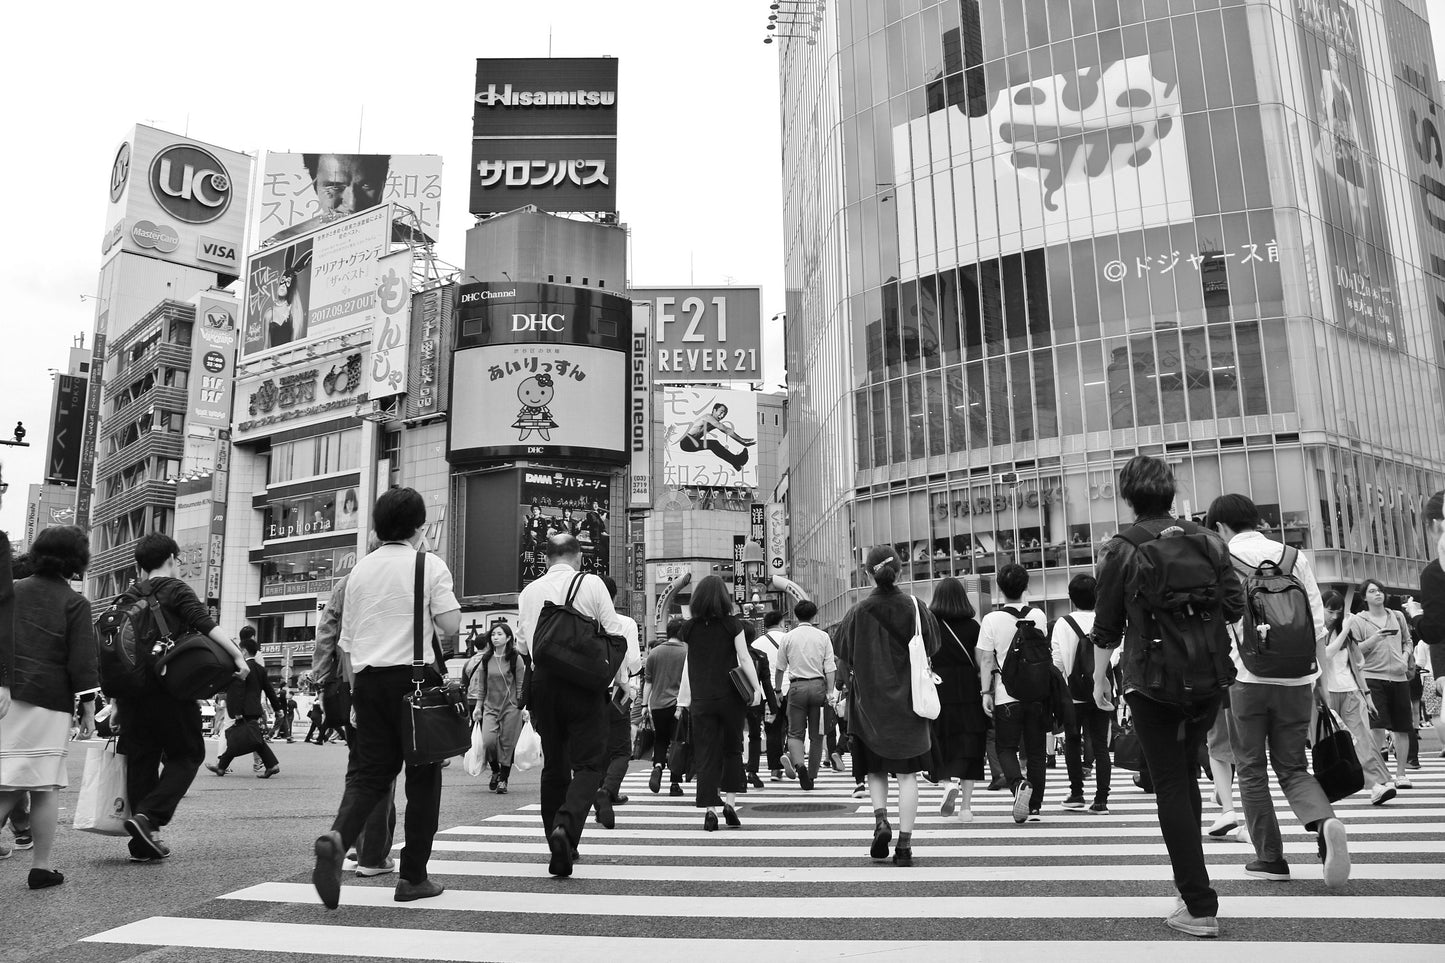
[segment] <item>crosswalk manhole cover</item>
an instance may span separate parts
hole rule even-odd
[[[849,812],[853,807],[841,804],[819,803],[784,803],[762,804],[748,807],[752,812],[782,814],[812,814]]]

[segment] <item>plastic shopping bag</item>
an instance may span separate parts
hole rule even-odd
[[[115,751],[115,745],[112,740],[104,746],[88,748],[81,787],[75,808],[74,828],[80,831],[112,836],[127,836],[123,823],[131,814],[126,787],[126,758]]]
[[[472,730],[471,745],[464,758],[464,765],[468,774],[474,777],[480,776],[484,767],[484,753],[482,728],[480,723],[475,723]]]
[[[519,735],[515,749],[513,765],[517,770],[526,771],[542,764],[542,743],[529,721],[524,723]]]

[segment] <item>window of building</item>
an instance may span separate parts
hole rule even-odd
[[[1258,323],[1251,322],[1236,325],[1236,333],[1240,382],[1244,415],[1263,415],[1269,412],[1267,384]]]
[[[1109,426],[1113,429],[1134,427],[1133,394],[1131,383],[1131,366],[1127,343],[1123,338],[1113,338],[1104,342],[1104,353],[1107,359],[1106,371],[1109,413]]]
[[[1155,354],[1153,338],[1148,335],[1141,335],[1130,339],[1130,363],[1131,381],[1133,385],[1136,423],[1140,427],[1160,424],[1160,405],[1158,387],[1160,372],[1159,361]]]
[[[871,389],[871,402],[870,407],[872,414],[871,424],[873,453],[873,463],[880,466],[888,464],[889,459],[887,402],[885,385],[879,384]]]
[[[281,555],[265,559],[261,564],[263,597],[286,595],[324,593],[332,590],[335,581],[349,572],[355,566],[356,554],[355,548],[337,548]]]
[[[311,477],[356,469],[360,463],[361,433],[358,428],[277,444],[272,447],[269,463],[268,483],[273,484],[301,480]]]
[[[1010,397],[1007,376],[1007,365],[1006,358],[990,358],[987,364],[989,403],[990,440],[993,445],[1008,445],[1012,440],[1010,429]]]
[[[1051,352],[1047,349],[1034,351],[1032,358],[1034,398],[1035,402],[1035,417],[1037,425],[1037,436],[1042,439],[1058,437],[1058,411],[1055,389],[1056,383]]]
[[[275,499],[268,504],[264,513],[263,538],[268,540],[330,533],[338,531],[355,530],[358,523],[358,492],[353,486],[345,489],[307,494],[291,498]]]
[[[1031,441],[1036,439],[1034,421],[1034,406],[1031,388],[1030,356],[1026,353],[1019,353],[1009,356],[1011,379],[1010,395],[1012,402],[1013,428],[1013,441]]]

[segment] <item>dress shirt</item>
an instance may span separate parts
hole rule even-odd
[[[1234,535],[1228,543],[1229,553],[1243,565],[1252,570],[1267,560],[1278,562],[1283,558],[1285,545],[1268,538],[1258,531],[1244,531]],[[1308,558],[1303,552],[1297,552],[1292,574],[1305,590],[1311,611],[1317,643],[1327,638],[1326,617],[1321,595]],[[1239,652],[1237,642],[1241,623],[1233,623],[1230,630],[1232,660],[1235,664],[1238,682],[1289,686],[1313,684],[1319,677],[1319,671],[1301,678],[1264,678],[1255,676],[1246,669]]]
[[[614,682],[618,685],[629,685],[631,677],[642,671],[643,663],[639,641],[639,628],[637,622],[629,616],[618,614],[617,617],[621,623],[623,631],[620,633],[626,641],[626,654],[624,660],[617,673]]]
[[[1084,634],[1082,640],[1065,618],[1059,618],[1055,623],[1051,637],[1051,645],[1054,663],[1067,681],[1071,674],[1078,656],[1079,645],[1091,645],[1089,638],[1095,619],[1095,613],[1091,610],[1076,610],[1069,613]],[[1073,699],[1076,704],[1083,704],[1086,700]],[[1102,657],[1098,652],[1096,656]]]
[[[339,648],[349,656],[353,670],[411,665],[414,655],[413,616],[416,549],[404,543],[387,543],[361,559],[348,576],[342,608]],[[435,657],[433,642],[435,631],[433,620],[439,615],[459,610],[460,606],[454,594],[452,576],[443,560],[428,553],[425,564],[423,586],[423,659],[430,663]]]
[[[548,601],[558,604],[564,603],[572,579],[578,571],[566,563],[556,563],[543,575],[525,587],[520,594],[518,608],[517,641],[521,650],[531,657],[532,636],[544,603]],[[600,577],[588,574],[582,580],[572,606],[583,616],[597,620],[608,634],[626,637],[627,629],[620,615],[615,610],[611,596]],[[633,635],[625,665],[640,665],[640,657],[637,653],[637,628],[633,622]]]
[[[822,678],[835,672],[836,666],[831,640],[826,632],[809,623],[802,623],[784,636],[777,652],[777,670],[789,672],[792,680]]]

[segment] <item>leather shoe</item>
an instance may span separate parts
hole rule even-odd
[[[670,796],[676,797],[680,797],[684,795],[683,787],[678,782],[672,782],[670,789]]]
[[[611,795],[606,789],[599,789],[595,797],[594,805],[596,822],[608,829],[615,828],[615,817]]]
[[[324,905],[329,909],[336,909],[339,903],[343,862],[345,851],[339,832],[333,830],[319,837],[314,844],[316,860],[312,877],[313,883]]]
[[[741,823],[736,811],[733,806],[723,805],[723,813],[726,824],[731,827],[739,827]]]
[[[618,794],[612,797],[612,802],[614,806],[619,806],[627,804],[629,800],[628,796],[624,794]]]
[[[718,822],[716,814],[711,811],[705,812],[704,823],[704,830],[710,832],[715,832],[718,828]]]
[[[565,829],[558,826],[548,835],[548,841],[551,857],[549,864],[549,873],[556,877],[570,877],[572,873],[572,848]]]
[[[428,879],[418,882],[412,882],[401,878],[396,885],[394,896],[394,902],[408,902],[438,896],[444,891],[444,886],[432,880]]]
[[[663,767],[659,765],[654,765],[649,780],[649,789],[652,794],[656,794],[660,793]]]

